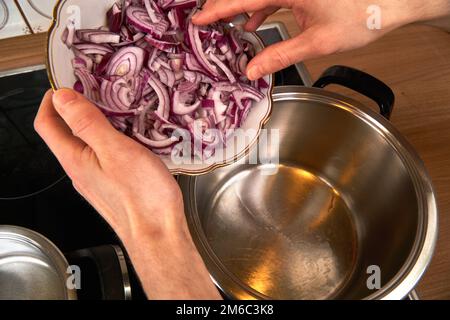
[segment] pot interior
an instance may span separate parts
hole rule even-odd
[[[320,97],[305,96],[303,100],[278,99],[266,129],[277,129],[280,138],[279,166],[263,165],[235,164],[203,176],[180,179],[182,185],[187,183],[191,197],[186,199],[188,216],[194,235],[212,275],[224,292],[234,298],[313,299],[361,299],[376,293],[367,284],[369,277],[379,270],[380,283],[383,288],[398,275],[413,250],[420,222],[418,200],[414,183],[404,161],[381,129],[343,105],[335,105]],[[376,286],[376,277],[368,281]],[[269,174],[268,169],[275,169],[276,174]],[[257,153],[255,148],[250,155]]]

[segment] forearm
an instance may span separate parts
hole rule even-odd
[[[145,215],[137,215],[132,224],[141,225],[140,229],[134,228],[134,234],[125,235],[122,239],[145,291],[149,299],[167,300],[172,298],[177,300],[184,299],[189,300],[204,299],[222,299],[217,289],[214,285],[204,264],[193,242],[185,223],[181,223],[177,226],[163,227],[156,232],[154,227],[146,227]]]

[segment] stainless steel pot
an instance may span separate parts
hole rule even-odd
[[[266,129],[278,129],[281,143],[279,148],[280,162],[276,175],[264,175],[264,165],[235,164],[203,176],[195,177],[180,176],[179,181],[184,193],[187,218],[195,241],[215,282],[232,299],[403,299],[413,290],[431,260],[437,236],[437,209],[431,182],[421,161],[411,146],[386,119],[358,102],[320,88],[284,87],[274,91],[274,110]],[[373,77],[353,69],[333,66],[315,85],[321,87],[334,83],[349,87],[372,98],[379,104],[382,115],[389,117],[395,99],[391,90]]]
[[[24,228],[13,226],[0,226],[0,300],[75,300],[77,297],[75,289],[69,289],[66,284],[69,276],[68,269],[69,265],[64,256],[55,245],[43,236],[33,231]]]
[[[132,299],[130,280],[125,255],[121,248],[116,245],[106,245],[74,251],[68,254],[67,258],[73,266],[80,268],[80,290],[72,289],[72,282],[69,277],[72,273],[66,258],[52,242],[39,233],[21,227],[0,225],[0,300],[74,300],[78,298],[82,300],[128,300]],[[68,281],[71,286],[67,286]]]

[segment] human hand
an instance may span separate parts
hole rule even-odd
[[[215,288],[190,236],[185,217],[181,192],[175,180],[160,159],[143,146],[115,130],[100,110],[79,94],[69,89],[62,89],[55,93],[48,91],[43,100],[35,122],[36,130],[48,145],[72,180],[75,188],[104,218],[120,237],[126,248],[148,296],[155,299],[221,299]]]
[[[138,218],[142,222],[144,216],[147,224],[146,232],[162,233],[161,227],[168,228],[184,224],[184,217],[181,192],[176,182],[160,159],[143,146],[114,129],[102,112],[81,95],[71,90],[63,89],[54,94],[50,91],[45,95],[35,122],[35,128],[48,145],[72,180],[75,188],[98,211],[120,236],[126,238],[139,233],[142,225],[132,223]]]
[[[241,13],[248,12],[254,12],[245,26],[246,31],[254,31],[264,22],[267,17],[281,8],[290,8],[302,32],[296,37],[268,47],[260,53],[248,64],[247,75],[249,79],[254,80],[266,75],[280,70],[300,61],[364,46],[396,28],[409,23],[420,20],[427,20],[450,13],[450,0],[425,1],[421,0],[402,0],[398,1],[386,0],[379,0],[375,3],[381,10],[381,29],[370,30],[366,24],[369,17],[367,10],[374,2],[370,0],[317,0],[313,1],[305,0],[207,0],[201,11],[193,17],[193,23],[203,25],[222,19],[227,19]]]

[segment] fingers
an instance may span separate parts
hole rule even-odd
[[[254,12],[262,10],[270,6],[289,7],[291,0],[208,0],[201,10],[194,15],[192,19],[193,23],[200,25],[205,25],[246,12]]]
[[[264,76],[281,70],[295,63],[308,59],[314,58],[330,52],[323,51],[317,47],[317,39],[314,38],[315,32],[311,30],[308,30],[296,37],[270,46],[266,48],[255,56],[248,65],[247,70],[247,77],[251,80],[256,80]]]
[[[86,146],[86,144],[76,137],[74,137],[70,129],[59,115],[54,108],[52,101],[53,94],[52,90],[49,90],[44,97],[34,123],[35,129],[58,159],[65,169],[69,169],[74,155],[81,153]]]
[[[83,96],[70,89],[62,89],[55,92],[53,96],[53,103],[57,112],[72,131],[73,135],[79,138],[93,149],[97,153],[107,149],[110,149],[117,145],[125,138],[118,132],[112,126],[100,110]]]
[[[269,16],[279,10],[279,7],[269,7],[262,10],[255,12],[248,21],[245,26],[245,30],[249,32],[255,32],[264,22]]]

